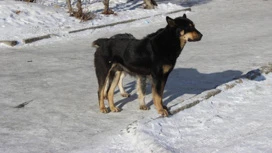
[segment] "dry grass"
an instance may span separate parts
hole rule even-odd
[[[238,83],[243,83],[243,80],[241,79],[239,79],[234,82]]]
[[[197,100],[193,102],[185,105],[186,106],[183,106],[171,112],[172,116],[173,115],[177,113],[186,109],[188,109],[200,103],[202,101],[199,100]]]
[[[209,99],[211,97],[216,95],[220,93],[222,91],[219,89],[215,89],[217,90],[213,90],[207,93],[205,97],[205,99]]]
[[[232,84],[225,84],[225,88],[226,90],[231,89],[237,85],[234,83]]]
[[[272,72],[272,63],[270,63],[266,66],[264,66],[260,68],[261,72],[267,74]]]

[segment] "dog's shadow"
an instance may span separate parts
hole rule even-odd
[[[199,94],[207,90],[213,89],[220,85],[221,85],[230,81],[237,77],[241,76],[242,72],[241,71],[233,70],[229,70],[221,72],[211,73],[201,73],[197,70],[192,68],[178,68],[173,70],[170,74],[165,87],[163,97],[163,102],[165,106],[166,106],[174,100],[179,97],[185,94]],[[128,103],[133,101],[138,98],[136,93],[132,94],[129,98],[125,98],[116,102],[117,106],[122,109],[122,107]],[[134,90],[136,86],[136,82],[134,81],[125,85],[125,90],[129,93],[130,93]],[[151,94],[151,87],[150,83],[148,83],[147,88],[146,95]],[[146,104],[149,108],[153,103],[152,99],[151,101]],[[115,94],[120,94],[117,90]]]

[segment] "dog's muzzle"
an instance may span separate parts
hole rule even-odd
[[[188,41],[191,42],[196,41],[200,41],[201,40],[203,35],[198,31],[197,30],[193,32],[192,33],[192,37],[189,37]]]

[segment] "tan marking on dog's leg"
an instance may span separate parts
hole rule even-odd
[[[105,107],[104,100],[104,96],[105,84],[99,92],[99,102],[100,112],[104,113],[108,113],[108,109]]]
[[[113,112],[119,112],[120,110],[119,108],[115,107],[113,98],[114,94],[114,91],[119,81],[121,73],[122,72],[118,71],[115,73],[115,76],[113,80],[111,86],[110,84],[110,88],[108,94],[108,99],[110,110]]]
[[[108,72],[105,83],[104,92],[103,91],[104,96],[104,99],[108,99],[108,97],[107,92],[109,91],[107,91],[109,87],[109,78],[108,80],[109,76],[109,72],[118,64],[113,63],[109,71]]]
[[[131,95],[125,91],[123,87],[123,80],[126,75],[126,73],[125,72],[121,72],[120,81],[119,79],[118,87],[120,91],[121,95],[121,96],[125,97],[129,97]]]
[[[156,91],[155,86],[153,83],[152,87],[152,91],[153,101],[156,108],[159,114],[160,114],[165,117],[168,116],[168,112],[167,110],[163,108],[162,103],[162,96],[158,94],[157,89]]]
[[[145,101],[145,97],[141,87],[142,84],[141,79],[138,75],[137,80],[137,90],[138,98],[140,106],[140,109],[143,110],[148,110],[150,109],[146,106]]]
[[[170,70],[171,68],[172,70],[172,65],[163,65],[162,68],[163,68],[163,72],[164,74],[169,72]]]

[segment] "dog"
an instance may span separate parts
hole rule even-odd
[[[163,106],[162,98],[164,89],[168,76],[173,69],[176,63],[176,61],[187,42],[200,41],[203,35],[195,28],[195,24],[184,14],[183,16],[173,19],[167,16],[166,19],[167,24],[165,28],[160,29],[156,32],[147,36],[142,39],[117,39],[101,38],[94,41],[92,45],[97,47],[94,57],[95,70],[98,81],[98,95],[100,111],[106,114],[108,111],[104,103],[104,91],[107,85],[107,79],[109,88],[107,95],[110,109],[113,112],[117,112],[121,110],[115,106],[113,99],[114,91],[120,79],[121,73],[124,71],[129,74],[137,77],[137,90],[139,99],[143,99],[145,94],[141,88],[142,81],[147,76],[151,78],[152,90],[152,96],[154,104],[159,114],[163,116],[168,116],[169,114],[167,107]],[[140,108],[147,108],[144,102],[140,100]]]

